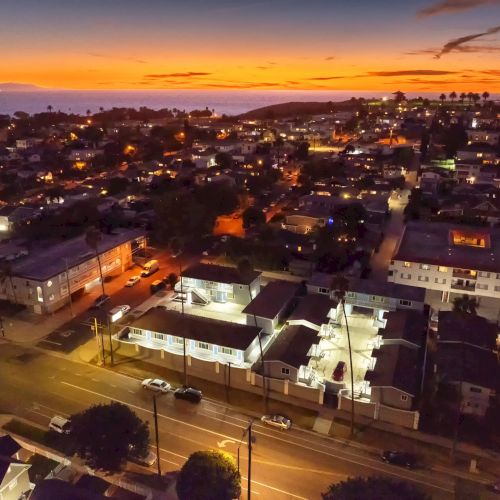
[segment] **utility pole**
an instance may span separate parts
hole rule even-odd
[[[109,339],[110,351],[110,358],[111,366],[115,365],[114,364],[113,344],[112,341],[112,324],[113,324],[110,320],[109,313],[107,316],[107,322]]]
[[[184,385],[187,386],[187,370],[186,347],[186,339],[183,335],[183,363],[184,381]],[[180,286],[181,288],[181,312],[183,318],[184,316],[184,295],[183,284],[182,269],[182,265],[179,257]]]
[[[253,420],[249,422],[248,431],[248,483],[247,496],[247,500],[250,500],[251,496],[251,470],[252,448],[252,426]]]
[[[153,407],[154,413],[155,435],[156,444],[157,462],[157,472],[159,480],[161,479],[161,475],[160,452],[159,441],[158,422],[157,407],[156,394],[153,394]]]
[[[101,342],[99,338],[98,326],[98,322],[97,317],[94,317],[94,324],[93,329],[94,329],[97,346],[98,358],[98,364],[99,366],[103,365],[104,361],[101,350]]]

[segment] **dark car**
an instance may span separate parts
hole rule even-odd
[[[346,367],[346,363],[342,361],[339,361],[336,366],[336,367],[333,372],[332,376],[333,380],[339,382],[343,381],[344,377],[344,375],[347,369]]]
[[[164,281],[160,280],[155,280],[150,286],[151,293],[153,294],[157,292],[162,289],[166,288],[166,284]]]
[[[177,399],[183,399],[193,403],[199,403],[202,398],[202,392],[196,389],[189,387],[182,387],[174,390],[174,397]]]
[[[394,465],[405,467],[412,469],[416,466],[416,458],[413,454],[405,452],[395,451],[391,451],[387,450],[382,453],[381,458],[384,462]]]

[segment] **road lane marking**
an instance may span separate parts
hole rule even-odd
[[[272,490],[289,496],[301,500],[309,500],[309,499],[294,494],[266,484],[264,483],[259,482],[252,479],[252,481],[251,479],[252,484],[256,484]],[[248,482],[248,479],[244,476],[242,474],[241,479],[247,482]]]
[[[99,380],[94,378],[92,378],[90,379],[94,382],[99,382]]]
[[[363,463],[347,457],[340,452],[336,454],[311,447],[275,436],[264,434],[265,436],[270,437],[276,440],[317,453],[325,455],[368,468],[390,475],[426,485],[431,487],[451,493],[454,493],[454,490],[437,485],[407,474],[403,474],[376,466],[371,464]],[[61,381],[61,384],[107,399],[121,403],[152,415],[153,411],[141,407],[134,404],[123,401],[67,382]],[[158,413],[158,416],[163,418],[209,434],[231,440],[238,439],[233,437],[180,420]],[[375,462],[374,460],[368,457],[363,460]],[[255,431],[261,435],[263,433]]]
[[[164,458],[160,458],[160,460],[168,463],[173,465],[177,467],[181,467],[179,466],[181,465],[175,462],[170,461]]]
[[[50,420],[52,417],[41,412],[37,410],[28,408],[27,409],[30,413],[34,413]]]

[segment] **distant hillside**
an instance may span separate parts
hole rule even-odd
[[[266,119],[283,118],[308,115],[323,114],[329,113],[333,110],[347,109],[353,107],[353,102],[349,101],[337,102],[291,102],[267,106],[250,111],[239,116],[240,119]]]
[[[44,90],[43,88],[32,84],[19,83],[13,82],[3,82],[5,83],[0,82],[0,91],[18,92]]]

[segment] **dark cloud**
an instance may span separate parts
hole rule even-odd
[[[468,45],[460,45],[454,49],[455,52],[464,53],[491,53],[500,52],[500,46],[496,45],[483,45],[472,44]],[[430,55],[435,57],[440,53],[441,49],[434,48],[436,49],[428,48],[430,49],[422,49],[413,51],[405,52],[404,55]]]
[[[396,76],[416,76],[420,75],[425,76],[433,76],[444,75],[457,74],[454,71],[438,70],[416,69],[414,70],[388,71],[382,71],[368,72],[365,76],[391,77]]]
[[[421,17],[426,17],[445,13],[465,11],[486,5],[493,5],[498,4],[498,0],[444,0],[419,10],[417,14]]]
[[[314,77],[308,78],[305,80],[314,81],[323,81],[339,79],[346,78],[343,76],[322,76],[320,77]]]
[[[333,56],[329,56],[325,58],[326,61],[330,61],[335,59],[335,57]]]
[[[178,73],[157,74],[153,74],[145,75],[145,78],[157,79],[174,78],[199,77],[197,76],[208,76],[212,74],[213,73],[203,72],[180,72]]]
[[[91,52],[87,52],[87,55],[97,58],[106,59],[120,60],[124,61],[133,62],[140,64],[146,64],[147,61],[130,57],[127,57],[115,56],[107,54]]]
[[[444,55],[449,53],[453,51],[460,51],[460,48],[469,42],[488,35],[495,34],[500,32],[500,26],[496,26],[483,32],[465,36],[454,39],[451,40],[444,45],[438,53],[433,56],[437,59],[439,59]]]
[[[272,69],[268,66],[257,66],[257,69],[264,70]]]

